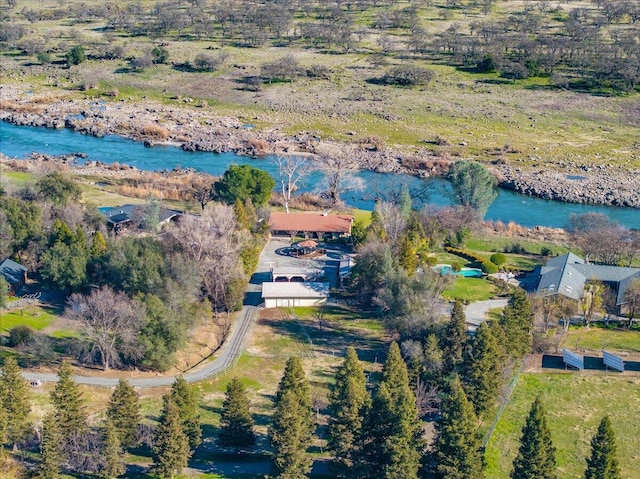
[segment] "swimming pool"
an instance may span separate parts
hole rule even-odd
[[[459,271],[455,272],[450,265],[446,264],[439,264],[434,267],[434,270],[442,275],[449,275],[451,274],[459,276],[468,277],[482,277],[483,275],[482,270],[475,268],[463,268]]]

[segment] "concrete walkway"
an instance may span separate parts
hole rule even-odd
[[[508,303],[508,299],[497,299],[495,300],[480,301],[469,304],[466,308],[465,313],[466,321],[469,331],[475,332],[479,325],[487,319],[490,310],[500,308],[504,308]]]

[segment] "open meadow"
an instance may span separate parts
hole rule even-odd
[[[557,373],[522,373],[514,392],[487,446],[486,455],[487,463],[486,476],[495,479],[508,479],[519,444],[521,430],[532,403],[538,394],[542,398],[547,412],[547,418],[556,452],[559,479],[578,479],[583,477],[591,439],[604,415],[609,415],[615,433],[622,478],[640,477],[640,424],[634,412],[640,410],[640,376],[614,373],[561,372]]]
[[[292,2],[286,7],[256,3],[195,1],[158,4],[154,1],[121,2],[111,10],[95,0],[50,2],[23,1],[2,3],[0,18],[0,79],[3,84],[63,97],[84,96],[132,102],[151,100],[229,116],[253,125],[257,131],[274,130],[287,135],[315,134],[322,138],[373,145],[377,143],[447,159],[463,157],[540,168],[560,169],[568,165],[617,167],[627,171],[640,166],[637,141],[639,114],[636,85],[640,75],[632,44],[637,41],[636,9],[609,12],[590,2],[447,1],[413,2],[339,2],[334,6],[319,2]],[[615,49],[628,67],[624,75],[617,64],[601,66],[600,50]],[[578,31],[589,31],[596,23],[600,27],[595,51],[583,49]],[[580,48],[553,42],[567,34]],[[542,38],[523,46],[517,40],[522,35]],[[81,56],[68,57],[75,46],[84,48]],[[580,50],[581,65],[572,60],[573,50]]]

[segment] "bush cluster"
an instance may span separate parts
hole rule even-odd
[[[494,274],[499,271],[498,266],[483,256],[473,252],[465,249],[449,247],[445,247],[445,250],[450,253],[460,256],[468,260],[477,262],[480,266],[480,268],[484,273],[489,274]]]

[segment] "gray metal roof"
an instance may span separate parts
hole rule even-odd
[[[26,267],[10,259],[5,259],[0,265],[0,273],[10,284],[15,286],[21,284],[23,280],[24,274],[28,271]]]
[[[631,281],[635,278],[640,278],[640,268],[621,267],[608,265],[599,265],[586,263],[583,259],[572,253],[568,253],[549,260],[546,265],[536,269],[539,279],[535,294],[542,295],[560,294],[576,300],[582,297],[585,283],[590,280],[601,281],[607,283],[614,283],[618,291],[617,298],[617,305],[625,303],[624,295]]]
[[[103,214],[107,217],[107,222],[115,225],[127,222],[134,218],[136,215],[140,218],[143,216],[146,205],[142,204],[127,204],[103,210]],[[160,208],[159,213],[159,222],[162,223],[178,215],[182,214],[180,211],[166,208]]]

